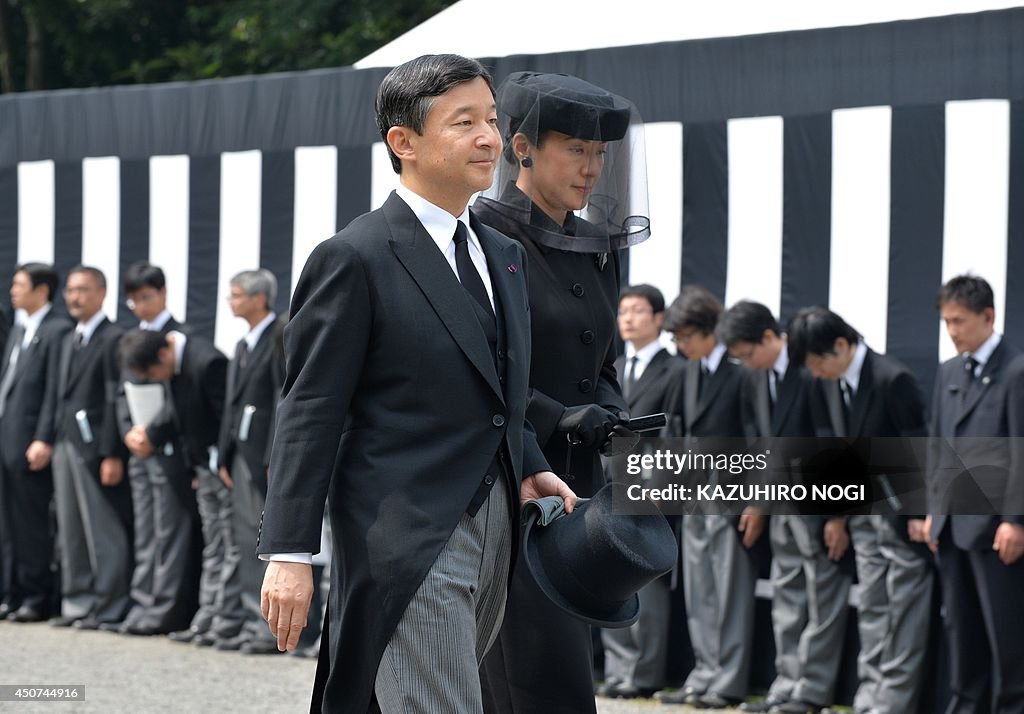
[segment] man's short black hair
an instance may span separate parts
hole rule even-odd
[[[24,272],[29,278],[33,290],[41,285],[45,285],[48,289],[48,293],[47,302],[52,302],[56,294],[58,283],[58,276],[56,271],[52,265],[39,262],[27,262],[16,267],[15,273],[20,272]]]
[[[166,285],[166,279],[163,271],[160,267],[152,265],[147,261],[141,261],[133,264],[126,269],[123,279],[124,290],[126,295],[148,287],[160,290],[164,289]]]
[[[989,283],[981,277],[970,275],[960,275],[951,279],[940,288],[937,297],[937,306],[940,310],[944,304],[952,302],[962,305],[974,313],[981,313],[988,308],[994,309],[994,293]]]
[[[789,358],[801,365],[809,354],[816,355],[834,354],[834,343],[840,336],[853,346],[861,340],[861,335],[838,314],[824,307],[816,306],[800,310],[790,323],[787,330]]]
[[[90,275],[95,282],[98,288],[102,289],[106,289],[107,285],[105,276],[103,272],[97,268],[80,264],[70,269],[68,272],[67,278],[80,273]]]
[[[119,355],[122,368],[142,376],[146,374],[150,368],[160,364],[159,350],[169,346],[166,335],[157,331],[136,329],[128,332],[121,338],[119,348]]]
[[[665,303],[663,293],[657,288],[648,284],[639,284],[624,288],[620,293],[619,298],[620,305],[624,298],[631,297],[639,297],[645,299],[649,304],[655,314],[663,312],[665,308]]]
[[[421,135],[434,98],[445,93],[456,85],[479,77],[484,79],[494,95],[493,79],[487,69],[475,60],[452,54],[434,55],[424,55],[396,67],[385,76],[378,88],[375,103],[376,124],[387,149],[394,171],[401,174],[401,162],[387,143],[387,134],[392,126],[406,126]]]
[[[722,304],[717,297],[704,287],[697,285],[690,285],[685,287],[668,308],[664,325],[664,329],[671,332],[675,332],[689,328],[697,330],[706,336],[714,332],[723,308]]]
[[[752,301],[744,300],[738,302],[723,313],[720,318],[717,329],[717,337],[728,349],[740,342],[761,343],[765,330],[769,330],[777,335],[781,335],[779,324],[771,312],[765,305]]]

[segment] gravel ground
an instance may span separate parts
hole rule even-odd
[[[0,621],[0,684],[23,685],[85,685],[85,701],[71,702],[0,702],[0,712],[25,712],[137,713],[222,711],[227,712],[306,712],[315,665],[314,661],[288,656],[247,656],[174,643],[163,637],[133,637],[101,632],[87,632],[54,628],[44,624],[18,624]],[[653,701],[598,700],[598,714],[675,714],[694,710],[688,707],[665,706]]]

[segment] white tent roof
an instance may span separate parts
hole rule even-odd
[[[419,55],[431,53],[455,53],[471,57],[501,57],[517,54],[541,54],[694,39],[738,36],[818,28],[859,25],[1008,8],[1022,5],[1020,1],[978,0],[863,0],[856,2],[833,0],[706,0],[700,3],[691,0],[515,0],[510,4],[488,0],[461,0],[354,64],[357,68],[394,66]]]

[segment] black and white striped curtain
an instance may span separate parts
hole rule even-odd
[[[864,333],[869,344],[904,359],[928,384],[937,361],[953,350],[941,332],[933,297],[942,281],[967,270],[988,278],[997,293],[997,323],[1015,342],[1024,341],[1024,8],[879,25],[489,60],[497,78],[520,68],[572,72],[633,99],[647,121],[645,135],[653,238],[629,255],[629,280],[657,284],[671,300],[683,284],[702,283],[729,303],[745,297],[761,300],[786,318],[806,304],[828,304]],[[230,275],[259,265],[275,272],[281,282],[280,310],[311,248],[357,215],[380,204],[397,181],[373,127],[372,95],[384,71],[344,69],[211,82],[0,97],[0,266],[30,260],[53,261],[62,272],[80,261],[103,268],[111,285],[106,310],[127,322],[118,280],[123,267],[145,258],[165,268],[171,310],[228,349],[243,331],[224,300]]]

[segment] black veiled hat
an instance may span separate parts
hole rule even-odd
[[[538,131],[553,130],[579,139],[605,141],[618,141],[624,137],[630,124],[631,106],[628,101],[580,78],[563,74],[525,72],[512,73],[506,80],[499,101],[499,110],[506,113],[514,120],[521,122],[534,112],[538,113],[532,124]]]

